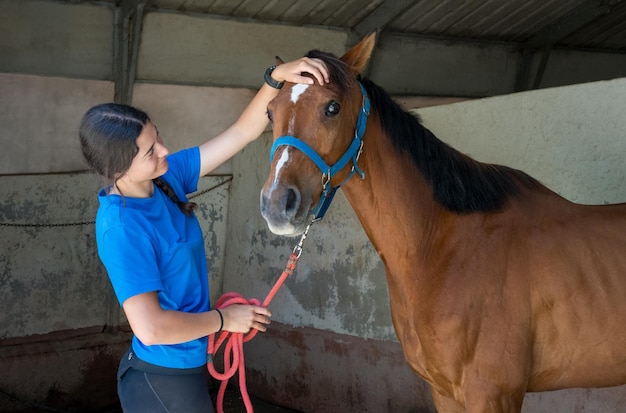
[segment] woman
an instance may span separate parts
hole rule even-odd
[[[110,184],[99,193],[100,206],[96,218],[96,235],[98,251],[134,334],[129,351],[123,356],[118,373],[118,393],[124,412],[214,412],[207,384],[206,353],[208,335],[224,330],[244,333],[254,328],[265,332],[271,314],[267,308],[253,305],[233,305],[221,310],[210,310],[206,260],[201,229],[193,211],[195,204],[187,201],[186,195],[196,190],[199,179],[231,157],[260,135],[267,125],[266,107],[284,81],[311,84],[316,81],[324,85],[328,80],[328,73],[323,63],[316,59],[304,58],[269,68],[265,75],[266,82],[235,123],[219,135],[197,147],[186,149],[170,155],[156,127],[144,112],[126,105],[106,104],[93,107],[83,117],[80,128],[80,142],[85,159]]]

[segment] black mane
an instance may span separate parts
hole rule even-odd
[[[486,212],[496,211],[502,208],[507,199],[520,192],[520,185],[535,187],[539,185],[538,181],[523,172],[504,166],[481,163],[463,154],[440,140],[419,122],[418,117],[404,110],[379,86],[367,79],[360,80],[367,92],[371,103],[371,110],[377,112],[381,121],[381,125],[397,150],[409,153],[415,165],[432,188],[434,198],[446,208],[457,213]],[[347,88],[352,78],[348,67],[333,55],[317,51],[311,51],[307,56],[323,59],[329,69],[332,82]]]

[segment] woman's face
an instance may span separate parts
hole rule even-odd
[[[161,176],[168,170],[168,164],[165,157],[170,152],[163,144],[163,142],[155,126],[149,121],[144,127],[141,133],[136,140],[138,151],[133,160],[130,167],[124,177],[133,182],[137,183],[151,180]]]

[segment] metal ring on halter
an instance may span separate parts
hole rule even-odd
[[[359,149],[355,157],[356,161],[358,161],[362,152],[363,148],[364,141],[361,140],[360,144]],[[353,169],[355,167],[354,163],[353,165]]]
[[[331,173],[330,168],[327,173],[323,173],[322,176],[322,188],[324,189],[330,182],[332,178],[331,177]]]
[[[305,230],[302,234],[298,244],[293,249],[292,253],[296,253],[297,251],[297,255],[296,258],[299,258],[302,253],[303,249],[303,244],[307,236],[307,235],[312,223],[316,221],[312,221],[312,222],[308,224]]]

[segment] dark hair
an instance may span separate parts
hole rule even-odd
[[[108,183],[115,185],[116,181],[130,168],[132,161],[139,149],[136,143],[137,138],[150,120],[147,114],[141,110],[127,105],[112,103],[107,103],[94,106],[85,113],[80,125],[79,134],[82,152],[89,165]],[[197,205],[192,202],[181,202],[168,183],[159,177],[152,180],[185,214],[190,216],[193,210]]]

